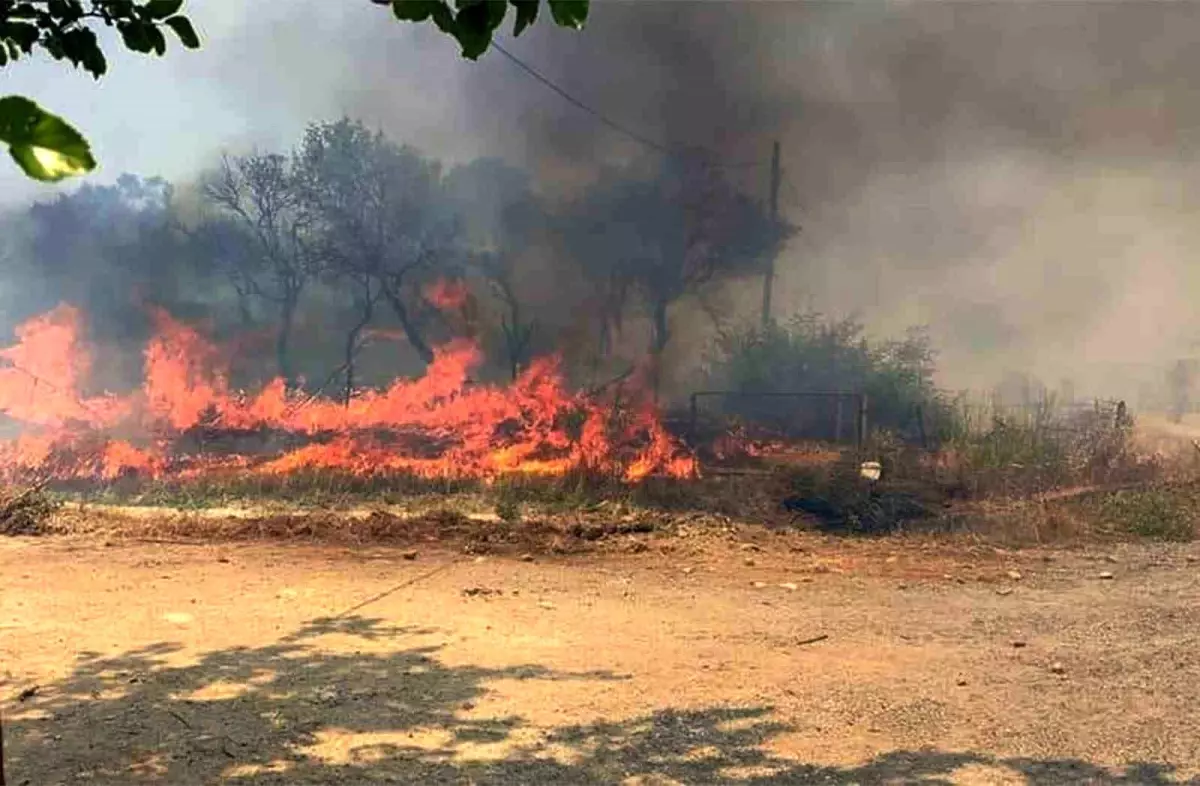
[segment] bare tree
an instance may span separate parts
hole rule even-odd
[[[434,275],[450,271],[458,255],[457,228],[442,199],[440,167],[410,148],[396,145],[380,133],[371,132],[359,122],[343,119],[335,122],[311,124],[295,157],[301,193],[308,208],[319,218],[319,249],[327,267],[334,276],[356,280],[364,296],[358,299],[363,324],[354,331],[355,337],[373,318],[375,303],[381,299],[388,303],[410,344],[427,364],[434,358],[425,331],[431,311],[421,298],[421,289]]]
[[[239,296],[245,318],[248,298],[260,298],[277,309],[276,358],[279,373],[290,387],[296,383],[290,353],[295,316],[303,293],[313,279],[318,264],[311,241],[313,217],[301,197],[293,169],[287,157],[276,154],[254,154],[235,158],[224,157],[219,172],[205,186],[204,193],[209,202],[217,206],[231,223],[224,226],[210,226],[210,239],[223,245],[222,254],[215,258],[224,262],[227,274]],[[235,226],[246,242],[241,244],[228,230]]]
[[[529,361],[533,338],[538,329],[537,319],[526,317],[519,291],[519,268],[523,255],[540,241],[546,224],[543,210],[535,195],[528,174],[497,159],[484,158],[454,169],[446,177],[446,189],[449,200],[459,219],[465,238],[476,251],[471,258],[471,267],[484,278],[502,310],[500,329],[503,337],[507,364],[514,380]]]

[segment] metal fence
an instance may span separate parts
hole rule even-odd
[[[745,420],[767,430],[774,436],[795,439],[808,439],[843,443],[850,439],[860,449],[868,435],[868,399],[865,393],[841,391],[752,392],[705,390],[693,392],[690,396],[687,429],[688,439],[694,443],[704,438],[707,432],[725,429],[733,420]]]

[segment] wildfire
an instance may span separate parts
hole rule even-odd
[[[82,314],[66,304],[19,326],[15,346],[0,352],[0,411],[23,426],[19,436],[0,445],[0,471],[11,477],[27,471],[63,478],[182,477],[217,471],[281,474],[322,468],[365,475],[400,471],[426,477],[471,477],[490,479],[508,473],[559,475],[578,470],[601,471],[634,483],[654,474],[684,477],[696,473],[695,461],[662,426],[656,410],[648,402],[617,412],[611,401],[568,391],[557,356],[539,358],[509,386],[481,385],[470,380],[484,357],[473,340],[455,339],[439,347],[423,378],[396,380],[384,390],[361,390],[348,402],[289,393],[283,380],[273,380],[251,395],[230,389],[228,366],[213,343],[197,330],[160,309],[150,309],[155,333],[144,349],[144,379],[140,389],[126,395],[84,396],[92,360],[81,337]],[[445,308],[460,307],[465,296],[454,283],[431,288],[426,297]],[[236,451],[221,446],[232,441],[244,446]]]

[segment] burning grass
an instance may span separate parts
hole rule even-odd
[[[116,480],[130,475],[158,480],[219,476],[288,476],[296,473],[334,471],[367,477],[405,475],[448,481],[467,479],[488,480],[507,474],[561,476],[583,471],[635,483],[654,475],[685,477],[695,473],[694,459],[666,432],[649,397],[635,385],[604,398],[568,391],[555,356],[538,359],[508,387],[479,384],[471,376],[483,358],[475,343],[458,339],[440,347],[423,378],[395,380],[386,390],[362,390],[347,403],[289,392],[278,378],[253,394],[230,390],[227,367],[217,348],[198,332],[158,309],[153,312],[157,330],[144,351],[145,380],[140,389],[129,395],[84,395],[92,360],[79,331],[81,314],[67,305],[22,324],[16,345],[0,353],[8,365],[0,370],[0,410],[22,425],[21,434],[0,448],[0,469],[12,479],[32,472],[63,480]]]
[[[537,360],[509,386],[487,385],[471,380],[481,354],[473,343],[458,339],[439,348],[424,377],[360,392],[347,403],[288,391],[278,379],[252,394],[231,390],[221,352],[198,331],[155,310],[156,333],[144,349],[145,381],[127,396],[85,394],[92,360],[79,329],[80,313],[64,305],[21,326],[16,345],[0,352],[0,410],[21,426],[18,436],[0,446],[0,472],[13,488],[32,477],[46,479],[46,493],[16,495],[0,509],[0,531],[7,535],[86,528],[79,515],[55,514],[55,499],[84,505],[135,506],[172,515],[138,519],[138,527],[158,527],[177,535],[387,540],[436,531],[453,540],[466,530],[584,542],[664,522],[724,517],[763,524],[813,523],[837,531],[864,534],[922,531],[993,531],[1005,539],[1044,540],[1088,534],[1184,539],[1194,536],[1198,494],[1162,484],[1174,471],[1166,462],[1134,449],[1133,422],[1123,408],[1062,411],[1042,408],[1023,418],[993,412],[988,420],[965,408],[941,407],[932,450],[879,430],[859,452],[731,429],[692,452],[668,431],[643,388],[632,382],[593,396],[568,390],[554,357]],[[857,467],[867,457],[883,464],[882,480],[863,479]],[[720,465],[699,473],[699,457]]]

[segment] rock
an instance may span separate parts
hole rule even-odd
[[[529,553],[525,553],[519,557],[520,561],[525,562],[534,562],[535,558],[533,554]]]
[[[956,682],[957,687],[963,687],[967,685],[968,681],[960,677]]]
[[[794,583],[790,582],[786,582],[779,584],[781,588],[794,591],[798,589],[798,585]]]
[[[942,578],[945,580],[949,581],[953,579],[953,576],[950,574],[943,574]]]
[[[886,564],[893,564],[898,561],[898,557],[895,555],[891,555],[886,558],[885,561]]]
[[[1027,647],[1027,642],[1020,640],[1015,640],[1010,643],[1013,648],[1023,648]]]
[[[1105,560],[1110,563],[1114,563],[1115,564],[1120,562],[1119,557],[1109,554],[1111,555],[1106,555]]]
[[[1114,573],[1106,571],[1098,574],[1098,578],[1104,580],[1111,580],[1115,578]]]
[[[744,551],[750,551],[757,552],[762,550],[757,544],[751,543],[741,543],[740,548]]]
[[[685,575],[690,575],[696,571],[694,567],[689,566],[682,569],[682,573]]]
[[[1013,588],[1009,587],[1001,587],[996,590],[996,594],[1003,596],[1011,595],[1013,592]]]
[[[401,555],[404,560],[412,561],[417,559],[419,554],[417,550],[406,550]]]
[[[761,589],[766,587],[766,583],[759,581],[751,582],[751,586],[756,589]]]
[[[537,604],[543,609],[552,610],[556,608],[554,604],[548,601],[541,601]]]
[[[754,558],[746,557],[743,562],[745,566],[751,567],[756,564]]]
[[[1009,570],[1007,573],[1008,578],[1014,581],[1018,581],[1023,578],[1022,574],[1016,570]]]
[[[1189,563],[1195,563],[1200,562],[1200,556],[1194,555],[1186,555],[1185,560]]]
[[[1056,661],[1049,666],[1050,673],[1059,674],[1065,674],[1066,670],[1065,665],[1060,662]]]

